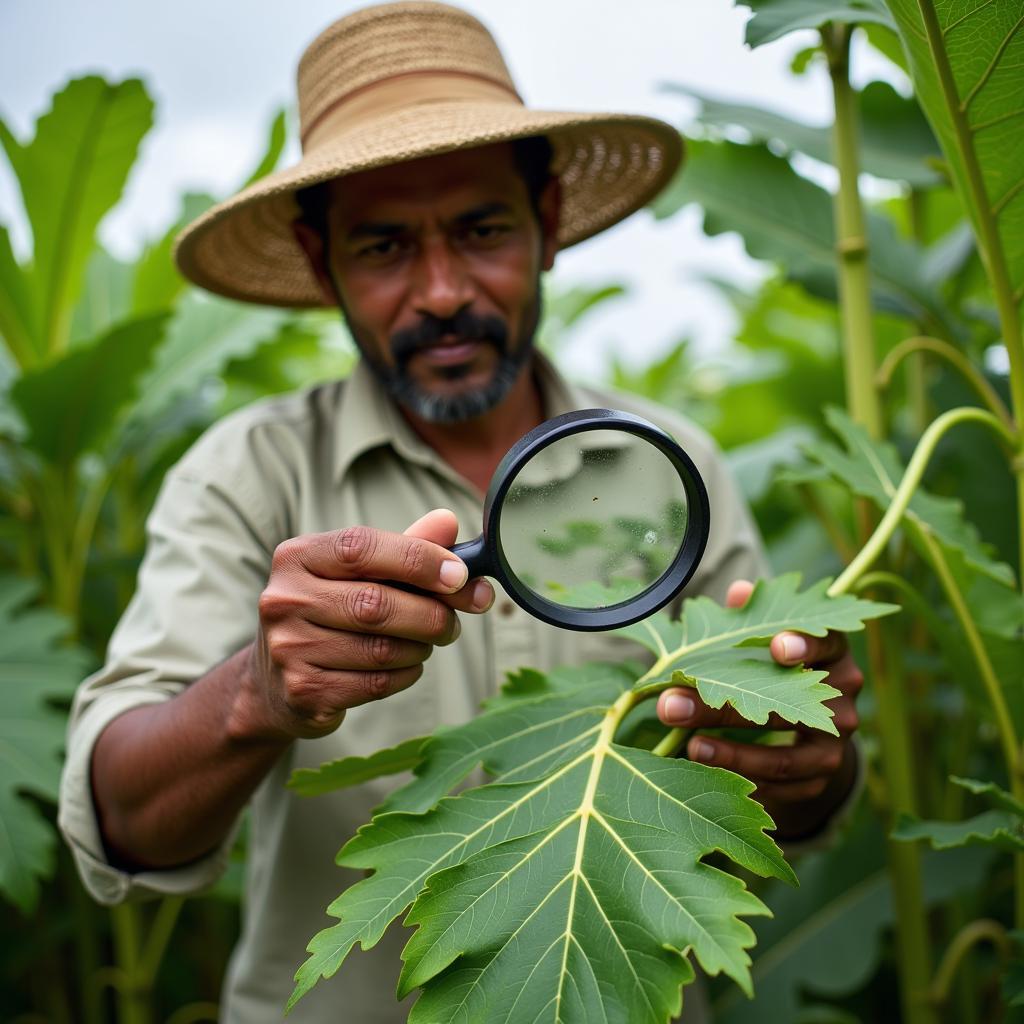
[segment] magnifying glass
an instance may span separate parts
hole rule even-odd
[[[670,435],[641,417],[608,408],[572,412],[547,420],[518,441],[499,463],[485,498],[482,535],[450,549],[467,563],[470,577],[489,576],[497,580],[512,599],[532,615],[550,624],[581,631],[607,630],[631,624],[655,612],[674,598],[694,573],[706,547],[710,523],[707,490],[694,463]]]

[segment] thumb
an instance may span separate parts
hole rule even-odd
[[[739,579],[733,582],[728,588],[725,600],[725,606],[729,608],[739,608],[744,606],[749,599],[754,589],[754,585],[751,581]]]
[[[458,533],[459,526],[457,518],[454,512],[447,508],[434,509],[418,519],[404,531],[404,535],[426,540],[447,548],[454,544]]]

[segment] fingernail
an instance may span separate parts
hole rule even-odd
[[[439,576],[442,584],[453,589],[457,589],[464,585],[468,578],[468,570],[464,562],[460,560],[445,560],[440,567]]]
[[[475,610],[484,611],[490,607],[495,598],[495,593],[493,588],[486,580],[479,580],[474,584],[472,605]]]
[[[677,694],[668,697],[665,702],[665,716],[667,720],[677,723],[688,721],[695,714],[696,707],[695,703],[691,698]]]
[[[709,762],[714,759],[715,751],[714,745],[704,740],[698,740],[693,744],[691,758],[698,761],[705,762]]]
[[[793,634],[784,637],[782,641],[783,656],[786,661],[795,661],[802,660],[806,657],[808,650],[807,641],[803,637]]]

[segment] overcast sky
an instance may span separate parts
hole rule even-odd
[[[137,252],[145,238],[161,231],[177,212],[177,199],[186,188],[225,194],[258,158],[273,110],[294,103],[294,67],[303,49],[327,24],[364,4],[345,0],[297,0],[293,5],[263,0],[182,0],[160,3],[119,0],[0,0],[0,114],[19,137],[25,138],[51,94],[70,77],[97,71],[113,80],[140,75],[157,102],[156,125],[147,138],[121,204],[100,228],[105,243],[123,257]],[[811,122],[827,121],[830,105],[827,79],[821,70],[799,79],[788,73],[789,59],[814,36],[799,34],[752,52],[742,42],[747,11],[726,0],[636,0],[628,4],[595,0],[466,0],[461,4],[481,18],[497,38],[522,95],[530,106],[646,113],[681,125],[688,110],[685,99],[659,91],[661,82],[679,82],[720,97],[761,103]],[[686,333],[710,348],[731,330],[730,317],[713,292],[692,279],[710,271],[754,281],[757,272],[735,238],[704,239],[694,209],[668,221],[657,225],[646,211],[560,255],[554,275],[562,283],[621,281],[630,285],[631,296],[595,313],[573,340],[572,361],[583,374],[597,374],[612,346],[644,361]],[[0,221],[11,226],[18,204],[6,163],[0,159]]]

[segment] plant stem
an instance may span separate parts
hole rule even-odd
[[[693,730],[677,727],[670,730],[652,750],[655,755],[670,757],[675,756],[685,745]]]
[[[115,985],[118,997],[117,1003],[119,1024],[153,1024],[148,989],[140,969],[142,958],[141,914],[138,905],[127,903],[111,907],[115,952],[119,977]]]
[[[855,558],[829,588],[829,596],[835,596],[847,592],[860,576],[866,572],[882,552],[903,517],[920,482],[928,462],[942,436],[955,425],[970,421],[987,425],[1012,448],[1016,447],[1017,439],[995,415],[985,410],[969,407],[962,407],[945,412],[934,421],[919,441],[900,483],[891,497],[888,509],[872,535]]]
[[[998,394],[989,382],[965,355],[949,343],[929,336],[922,335],[907,338],[890,351],[878,369],[876,381],[879,388],[887,388],[898,363],[910,354],[928,351],[944,359],[956,368],[990,411],[1000,419],[1009,430],[1014,431],[1013,418]]]
[[[1000,922],[990,919],[978,919],[969,923],[956,934],[946,951],[935,974],[929,993],[929,998],[935,1005],[940,1006],[948,1000],[957,972],[974,946],[983,941],[990,941],[998,952],[1001,961],[1006,962],[1012,954],[1012,946],[1006,930]]]

